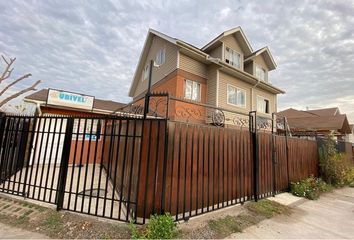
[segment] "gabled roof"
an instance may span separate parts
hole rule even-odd
[[[345,114],[339,114],[339,108],[332,108],[312,110],[302,111],[290,108],[285,110],[278,113],[278,115],[286,117],[289,125],[291,129],[299,131],[310,131],[329,130],[327,131],[334,130],[343,133],[351,133],[351,131],[347,117]]]
[[[176,45],[177,41],[178,40],[160,32],[150,28],[148,31],[148,33],[144,43],[143,48],[138,61],[131,86],[130,85],[129,96],[131,96],[132,97],[137,86],[138,82],[136,79],[138,77],[137,74],[141,72],[144,66],[141,63],[141,61],[145,60],[149,52],[152,42],[154,35],[159,37],[175,45]]]
[[[121,108],[127,104],[111,101],[107,100],[97,99],[95,97],[93,105],[93,109],[107,111],[114,111],[117,109]],[[45,103],[47,102],[48,90],[49,89],[43,89],[36,92],[25,97],[24,99],[28,101],[29,100]]]
[[[256,82],[260,81],[250,74],[232,67],[229,65],[221,61],[217,63],[205,52],[209,47],[214,46],[223,37],[233,34],[237,37],[239,37],[244,44],[246,49],[247,49],[245,53],[252,54],[252,49],[241,28],[238,27],[224,32],[204,47],[200,49],[186,42],[176,38],[171,37],[158,31],[151,29],[149,29],[141,54],[139,58],[132,82],[130,87],[129,94],[130,97],[133,97],[134,93],[139,82],[139,78],[138,73],[141,73],[145,66],[141,63],[146,61],[148,55],[153,38],[155,36],[159,37],[180,48],[187,51],[203,60],[206,64],[214,63],[234,72],[241,74],[252,81]],[[285,93],[283,90],[279,89],[272,85],[268,83],[262,81],[258,84],[265,89],[277,94],[281,93]]]
[[[308,130],[312,131],[327,130],[334,130],[343,133],[351,133],[351,131],[347,118],[345,114],[340,114],[342,115],[332,116],[327,116],[313,117],[315,118],[310,117],[288,118],[287,120],[289,125],[291,129],[298,130]]]
[[[215,46],[219,44],[220,40],[225,37],[230,35],[234,35],[239,42],[244,51],[246,56],[252,54],[253,51],[251,46],[244,33],[241,27],[237,27],[223,32],[215,38],[210,42],[200,49],[203,51],[207,51],[214,48]]]
[[[316,117],[317,115],[310,113],[306,111],[297,110],[292,108],[290,108],[283,111],[278,112],[277,115],[285,117],[289,119],[290,118],[308,117]]]
[[[335,107],[333,108],[318,109],[312,110],[308,110],[308,112],[321,116],[334,116],[340,114],[340,112],[338,108],[339,107]]]
[[[246,57],[245,62],[250,61],[256,57],[260,55],[262,55],[269,69],[270,70],[274,70],[276,67],[277,66],[274,60],[268,47],[264,47],[254,52],[250,55]]]

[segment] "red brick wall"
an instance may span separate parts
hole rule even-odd
[[[172,96],[184,99],[184,87],[186,79],[200,83],[201,87],[201,99],[200,103],[207,103],[207,84],[206,79],[179,69],[172,73],[167,76],[152,87],[152,92],[168,92]],[[191,103],[187,103],[179,101],[171,100],[169,104],[169,116],[171,120],[186,121],[197,123],[205,123],[206,118],[206,114],[205,107],[199,106],[195,104]],[[157,112],[162,116],[166,116],[166,104],[162,103],[157,107]],[[151,97],[150,102],[150,109],[155,109],[155,102],[165,97]],[[139,105],[144,106],[144,99],[141,99],[135,104]],[[146,93],[143,93],[133,99],[139,99]]]

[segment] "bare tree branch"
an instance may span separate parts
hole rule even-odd
[[[3,60],[6,64],[7,65],[4,70],[2,74],[1,75],[0,79],[0,83],[4,80],[10,77],[11,74],[14,68],[11,68],[12,64],[15,62],[16,58],[10,58],[9,61],[2,55],[1,56]]]
[[[41,80],[39,80],[36,82],[31,86],[16,93],[11,95],[0,102],[0,107],[1,107],[8,102],[13,99],[14,99],[23,94],[30,91],[36,90],[35,88],[40,82],[41,84]]]
[[[12,86],[21,81],[33,75],[29,74],[27,74],[15,80],[6,86],[0,93],[0,97]]]

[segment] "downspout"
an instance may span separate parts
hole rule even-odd
[[[251,88],[251,111],[253,111],[253,89],[257,87],[257,86],[260,82],[260,79],[257,79],[257,83],[253,86]]]
[[[216,69],[217,73],[216,71],[216,107],[219,107],[219,71],[220,70]],[[216,64],[219,65],[220,59],[218,58],[210,57],[212,56],[208,55],[206,56],[206,60]]]
[[[40,108],[40,104],[38,101],[36,104],[36,109],[38,113],[38,116],[42,116],[42,112]]]

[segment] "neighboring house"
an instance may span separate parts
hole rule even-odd
[[[239,26],[221,34],[203,47],[199,48],[180,40],[151,29],[149,31],[134,75],[129,94],[136,101],[144,96],[147,91],[149,79],[149,69],[150,61],[154,60],[159,67],[152,69],[152,92],[167,92],[172,96],[197,103],[205,104],[243,114],[247,114],[251,111],[257,110],[258,115],[270,118],[272,113],[277,111],[277,94],[282,94],[284,91],[272,85],[267,73],[277,68],[268,46],[254,52],[244,33]],[[171,105],[170,116],[178,118],[172,114],[184,103],[176,103]],[[195,108],[199,111],[205,111],[200,106],[189,104],[188,108]],[[224,123],[232,125],[232,119],[230,118]],[[204,122],[209,120],[207,114],[205,114]]]
[[[48,95],[49,89],[43,89],[36,92],[25,97],[24,101],[29,103],[33,103],[37,105],[37,114],[41,115],[44,114],[53,114],[73,116],[92,115],[103,115],[110,114],[114,113],[117,109],[122,108],[125,104],[117,102],[106,100],[97,99],[92,96],[86,95],[79,93],[73,93],[66,91],[58,90],[54,90],[56,95],[59,91],[64,94],[70,94],[90,100],[92,99],[92,103],[88,104],[86,100],[86,104],[80,104],[80,101],[77,102],[56,98],[54,103],[48,102]]]
[[[346,139],[354,145],[354,124],[350,124],[349,126],[351,130],[351,132],[348,136],[348,139]]]
[[[338,108],[329,108],[303,111],[290,108],[285,110],[278,113],[278,115],[286,117],[290,129],[293,136],[324,136],[332,134],[339,140],[344,141],[349,141],[349,136],[352,132],[352,128],[350,128],[346,114],[341,114]]]
[[[74,126],[72,136],[73,139],[78,141],[72,141],[70,155],[69,163],[73,162],[75,158],[80,160],[80,155],[85,156],[83,162],[88,161],[92,163],[96,157],[98,163],[101,161],[101,155],[89,154],[91,150],[96,148],[97,141],[97,148],[101,149],[103,145],[103,141],[101,135],[104,131],[102,120],[95,117],[102,117],[114,113],[117,109],[121,108],[126,104],[106,100],[96,99],[92,96],[79,93],[73,93],[65,90],[43,89],[25,97],[23,101],[36,104],[37,108],[36,115],[41,116],[51,116],[54,118],[39,118],[36,127],[39,139],[43,139],[44,144],[37,144],[36,148],[40,149],[33,152],[39,156],[34,157],[40,162],[49,163],[51,162],[50,154],[46,154],[49,141],[54,143],[57,147],[60,155],[64,145],[64,139],[63,134],[66,130],[67,119],[53,116],[70,116],[74,117]],[[77,148],[81,149],[82,146],[92,146],[90,147],[83,147],[83,151],[76,151]],[[79,118],[83,116],[93,116],[93,118]],[[107,126],[111,124],[108,121]]]

